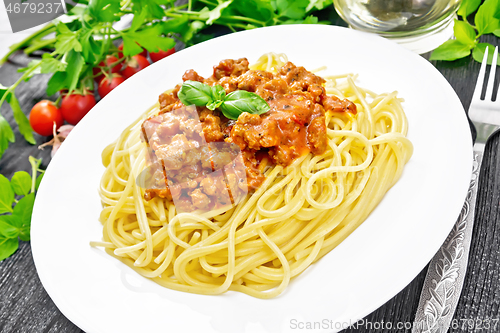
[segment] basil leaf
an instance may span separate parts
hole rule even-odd
[[[214,102],[212,91],[212,87],[206,84],[201,83],[201,82],[189,80],[184,82],[180,89],[178,93],[178,97],[184,105],[189,106],[187,105],[205,106],[210,103]]]
[[[464,20],[478,8],[481,3],[481,0],[463,0],[457,12],[458,15],[463,16],[461,17],[465,19]]]
[[[457,40],[464,44],[474,46],[476,37],[476,33],[474,29],[471,25],[463,21],[460,21],[455,19],[454,24],[454,34]]]
[[[10,212],[12,212],[12,205],[15,199],[14,192],[9,181],[6,177],[1,174],[0,175],[0,214]]]
[[[220,85],[216,85],[211,87],[212,92],[212,96],[215,102],[216,101],[224,101],[226,94],[225,89]]]
[[[14,225],[13,219],[11,215],[0,215],[0,234],[6,237],[7,238],[17,238],[19,235],[19,229],[15,226]]]
[[[210,110],[214,110],[222,105],[224,101],[222,100],[215,100],[217,101],[213,101],[207,104],[206,107]]]
[[[464,44],[457,40],[448,40],[433,51],[431,55],[430,60],[444,60],[449,61],[459,59],[468,56],[471,52],[472,46]]]
[[[493,16],[496,15],[499,5],[497,0],[486,0],[479,8],[475,15],[475,24],[478,31],[478,35],[481,35],[491,33],[496,30],[500,28],[500,20]]]
[[[236,120],[242,112],[247,112],[253,114],[262,114],[268,112],[270,108],[266,101],[261,97],[254,93],[243,90],[238,90],[228,94],[223,103],[220,107],[220,109],[225,116],[230,119]]]
[[[491,66],[493,59],[493,55],[495,47],[494,45],[487,43],[480,43],[474,48],[473,53],[473,57],[476,61],[481,63],[483,59],[484,55],[486,51],[486,47],[488,47],[488,55],[487,64]],[[500,65],[500,59],[497,59],[497,64]]]
[[[35,197],[35,193],[30,193],[30,194],[22,198],[16,205],[13,212],[12,216],[16,225],[14,225],[20,229],[20,236],[19,236],[21,240],[26,241],[30,240],[30,233],[31,219]]]
[[[32,180],[30,174],[25,171],[17,171],[13,176],[11,180],[11,185],[14,191],[17,195],[25,196],[26,195],[30,193]]]
[[[4,260],[10,256],[14,253],[15,253],[18,248],[19,244],[19,242],[17,238],[8,238],[3,235],[0,234],[0,261]]]

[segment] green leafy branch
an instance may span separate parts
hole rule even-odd
[[[481,5],[481,0],[464,0],[459,8],[457,12],[461,19],[455,19],[454,26],[454,33],[455,39],[449,40],[434,50],[431,55],[430,60],[440,60],[451,61],[466,57],[471,54],[476,61],[481,62],[487,47],[489,48],[488,64],[492,64],[492,57],[495,46],[488,43],[480,43],[479,39],[482,35],[489,34],[493,34],[500,38],[500,2],[497,0],[485,0]],[[468,17],[476,11],[474,18],[474,26],[469,22]]]
[[[35,199],[35,192],[38,188],[43,177],[44,171],[40,169],[41,159],[36,159],[30,156],[29,161],[32,167],[32,175],[24,171],[15,172],[10,181],[4,175],[0,174],[0,261],[1,261],[12,255],[18,248],[19,244],[19,240],[24,241],[30,241],[31,216]]]
[[[28,143],[35,144],[35,139],[28,119],[22,111],[14,90],[21,82],[30,80],[36,74],[51,74],[46,90],[47,96],[52,96],[61,91],[67,91],[68,95],[75,91],[94,91],[94,80],[96,76],[93,72],[107,56],[118,53],[118,49],[114,42],[120,38],[123,43],[123,56],[120,61],[140,53],[145,49],[149,52],[165,51],[174,47],[178,40],[187,46],[212,38],[211,34],[202,32],[212,25],[224,25],[233,31],[280,24],[308,24],[323,23],[313,13],[332,5],[332,0],[189,0],[187,4],[176,6],[174,1],[158,0],[81,0],[78,5],[70,10],[64,21],[56,20],[19,43],[12,46],[8,54],[0,60],[0,65],[7,61],[8,57],[22,48],[26,54],[42,49],[50,49],[39,59],[31,61],[27,67],[18,70],[23,73],[19,80],[9,87],[0,86],[0,108],[4,102],[9,103],[20,132]],[[4,117],[0,114],[0,159],[8,147],[15,139],[13,129]],[[133,14],[131,26],[120,30],[115,28],[115,23],[125,15]]]

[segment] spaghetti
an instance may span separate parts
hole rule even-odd
[[[324,86],[327,94],[350,100],[356,105],[357,113],[340,112],[325,112],[327,147],[325,152],[316,155],[311,153],[300,156],[287,166],[280,165],[268,166],[264,171],[265,178],[258,188],[235,206],[222,212],[210,212],[199,214],[192,212],[177,213],[173,202],[158,196],[144,200],[145,190],[136,184],[136,179],[146,166],[147,146],[141,139],[141,125],[145,119],[159,113],[158,104],[123,131],[120,137],[103,151],[102,156],[106,170],[101,180],[100,193],[104,208],[99,219],[103,224],[103,242],[92,242],[92,246],[103,246],[108,253],[118,258],[144,276],[167,288],[194,293],[216,295],[233,289],[260,298],[272,298],[282,293],[293,278],[334,248],[362,223],[401,176],[404,166],[412,155],[412,144],[406,137],[408,124],[397,92],[380,95],[356,86],[354,74],[328,77]],[[263,56],[250,68],[275,72],[287,62],[286,55],[269,53]]]

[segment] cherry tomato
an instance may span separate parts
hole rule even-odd
[[[56,125],[56,130],[63,125],[64,121],[61,111],[55,106],[53,102],[46,100],[42,100],[36,104],[32,109],[29,118],[30,124],[34,131],[39,134],[43,136],[49,136],[53,134],[54,121]]]
[[[102,99],[105,96],[115,88],[119,85],[125,81],[125,80],[121,75],[117,74],[114,74],[110,77],[105,77],[100,83],[98,87],[98,92]]]
[[[136,55],[131,58],[131,59],[127,64],[127,65],[121,72],[122,76],[126,79],[127,79],[141,70],[145,68],[150,65],[149,61],[144,57],[140,55]]]
[[[121,69],[121,64],[117,63],[119,59],[112,55],[107,55],[105,61],[106,62],[102,61],[98,64],[98,66],[92,69],[94,76],[100,74],[102,74],[96,77],[95,78],[96,82],[100,82],[104,77],[103,71],[109,74],[116,73],[118,73]],[[112,67],[110,66],[113,65]]]
[[[117,48],[119,49],[118,54],[120,59],[123,58],[124,54],[123,56],[123,43]],[[146,49],[142,49],[144,50],[138,54],[144,56],[142,57],[147,57],[147,51]]]
[[[175,48],[172,48],[166,51],[160,50],[159,52],[153,53],[155,52],[150,52],[149,55],[152,61],[152,62],[156,62],[166,57],[175,53]]]
[[[79,94],[73,94],[64,96],[61,103],[60,110],[64,119],[70,124],[75,125],[96,105],[96,101],[93,94],[87,94],[83,95]]]

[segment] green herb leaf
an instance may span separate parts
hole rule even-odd
[[[277,10],[280,16],[284,16],[293,19],[302,19],[306,14],[306,9],[309,4],[309,0],[276,0]]]
[[[493,61],[493,55],[495,47],[494,45],[487,43],[479,43],[474,49],[472,54],[475,61],[482,63],[483,58],[486,51],[486,47],[488,47],[488,54],[487,65],[491,65]],[[500,59],[497,58],[497,64],[500,65]]]
[[[12,205],[14,202],[15,197],[14,192],[9,181],[6,177],[1,174],[0,175],[0,214],[6,213],[9,212],[13,212]]]
[[[22,110],[17,99],[13,93],[10,93],[6,99],[10,106],[13,111],[13,115],[15,120],[18,125],[19,132],[22,134],[26,141],[34,145],[36,142],[33,135],[33,130],[28,119]]]
[[[81,52],[77,52],[73,50],[68,53],[67,60],[69,66],[66,71],[67,76],[66,77],[66,85],[69,91],[73,91],[76,87],[79,81],[80,75],[83,69],[85,62]]]
[[[234,0],[228,0],[230,1],[225,1],[218,4],[215,8],[211,10],[207,7],[203,8],[199,13],[199,18],[203,20],[205,20],[207,25],[212,25],[215,21],[221,17],[223,10],[229,6],[232,2]]]
[[[468,56],[471,52],[472,46],[464,44],[457,40],[448,40],[433,51],[430,57],[430,60],[445,60],[449,61],[459,59]]]
[[[137,17],[138,13],[141,18],[136,21],[136,29],[141,26],[146,18],[151,19],[159,19],[159,20],[163,19],[165,15],[163,10],[158,3],[154,0],[133,0],[134,21],[136,15]],[[134,30],[134,23],[133,21],[131,29]]]
[[[94,0],[89,2],[88,11],[90,16],[101,22],[111,22],[118,21],[120,18],[120,16],[116,14],[120,13],[120,0]]]
[[[211,87],[212,92],[212,96],[214,100],[218,100],[222,101],[224,100],[226,96],[226,92],[224,88],[220,85],[216,85]]]
[[[31,60],[26,67],[18,69],[18,72],[23,73],[30,71],[30,72],[24,79],[25,82],[29,81],[33,76],[41,73],[41,67],[39,66],[41,62],[41,60]]]
[[[56,28],[57,30],[56,36],[57,40],[55,44],[55,50],[57,54],[64,54],[72,50],[78,52],[82,51],[82,46],[79,41],[77,34],[69,29],[67,25],[63,23],[59,23]]]
[[[466,23],[467,22],[456,20],[455,18],[454,25],[454,34],[457,40],[466,45],[474,46],[475,44],[476,33],[474,29],[470,24]]]
[[[205,106],[213,101],[212,87],[206,84],[200,82],[188,80],[184,82],[180,89],[178,93],[178,97],[184,105],[188,106],[193,104],[197,106]]]
[[[0,261],[1,261],[7,258],[17,251],[19,244],[19,242],[17,238],[8,238],[0,234]]]
[[[84,58],[88,64],[95,64],[100,58],[102,44],[102,40],[96,41],[93,35],[94,34],[94,30],[90,28],[84,27],[81,32],[81,36],[79,41],[82,46],[82,54]]]
[[[189,24],[189,25],[188,29],[182,35],[182,41],[188,45],[192,45],[205,40],[204,38],[199,39],[198,33],[201,29],[205,28],[205,24],[203,22],[199,21],[194,21]]]
[[[457,12],[457,14],[461,16],[464,20],[465,21],[467,17],[475,11],[479,6],[481,4],[481,0],[463,0]]]
[[[16,238],[16,240],[20,233],[18,228],[14,226],[12,215],[0,215],[0,234],[8,238]]]
[[[496,30],[500,28],[500,20],[494,17],[497,13],[499,4],[498,0],[485,0],[479,8],[475,15],[475,24],[478,31],[478,35],[481,35],[491,33]]]
[[[127,35],[123,34],[122,36],[123,42],[123,54],[126,56],[130,56],[135,55],[141,53],[143,49],[142,47],[138,45],[134,38],[130,37]]]
[[[67,72],[55,72],[49,80],[47,86],[46,92],[48,96],[52,96],[53,95],[59,91],[65,88],[67,88],[66,83]]]
[[[495,29],[497,30],[493,31],[493,34],[498,37],[500,37],[500,29]]]
[[[36,178],[35,189],[36,190],[38,190],[39,187],[44,175],[44,173],[42,173]]]
[[[332,5],[333,1],[331,0],[310,0],[310,1],[307,7],[306,8],[306,12],[308,12],[312,10],[312,9],[321,10],[327,7]]]
[[[0,85],[0,99],[4,97],[3,96],[7,93],[9,88],[4,86],[1,83]]]
[[[15,141],[15,137],[11,127],[4,117],[0,114],[0,158],[8,147],[9,143],[11,143]]]
[[[215,109],[220,107],[223,103],[225,101],[221,100],[218,100],[210,102],[205,106],[210,110],[215,110]]]
[[[182,17],[166,20],[168,21],[161,22],[162,27],[163,31],[170,31],[174,33],[178,33],[183,34],[189,27],[189,20],[187,16],[180,16]]]
[[[124,33],[122,34],[124,45],[124,55],[131,54],[137,54],[141,52],[143,46],[149,52],[158,52],[161,50],[169,50],[175,46],[175,40],[171,38],[163,36],[162,24],[157,24],[151,27],[140,31]],[[139,52],[135,53],[139,48],[140,50]]]
[[[135,4],[138,2],[134,2],[134,16],[132,22],[131,26],[129,31],[133,32],[140,28],[146,19],[148,15],[148,7],[147,5],[143,6],[136,6]]]
[[[233,10],[235,14],[254,19],[262,22],[262,25],[265,25],[265,23],[271,21],[275,15],[273,7],[270,0],[254,0],[250,1],[244,0],[233,0],[232,5],[226,11]]]
[[[270,108],[266,101],[261,97],[254,93],[242,90],[237,90],[227,95],[223,103],[220,107],[220,109],[225,116],[230,119],[236,120],[242,112],[247,112],[253,114],[262,114],[268,112]]]
[[[221,86],[219,85],[211,86],[212,102],[207,103],[206,107],[210,110],[215,110],[215,109],[220,107],[224,101],[226,94],[225,89]]]
[[[45,52],[42,56],[41,67],[41,73],[54,73],[60,71],[65,71],[67,66],[67,64],[60,61],[54,58],[49,54]]]
[[[31,219],[35,197],[35,193],[31,193],[24,197],[15,205],[14,210],[12,214],[13,218],[14,218],[15,226],[19,228],[20,232],[19,238],[24,241],[30,241],[30,233]]]
[[[314,24],[323,23],[329,24],[329,22],[319,22],[318,18],[312,15],[311,15],[302,20],[303,19],[295,20],[287,20],[282,22],[282,24]]]
[[[11,186],[16,194],[22,196],[29,194],[31,187],[32,180],[30,174],[25,171],[17,171],[13,176],[11,180]]]

